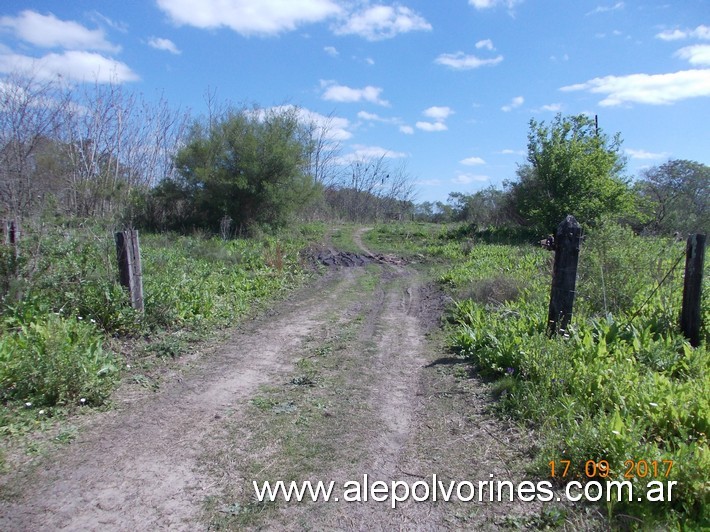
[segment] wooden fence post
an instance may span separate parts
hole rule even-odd
[[[13,249],[14,260],[17,261],[19,253],[20,228],[19,223],[16,219],[11,220],[4,220],[2,226],[2,230],[4,234],[4,240],[5,244],[11,246]]]
[[[706,234],[693,234],[688,237],[686,251],[686,260],[682,308],[680,324],[684,336],[689,339],[692,346],[697,347],[700,343],[701,309],[701,298],[705,250]]]
[[[120,281],[121,285],[128,289],[132,307],[140,312],[144,312],[144,304],[142,280],[142,273],[138,232],[137,230],[129,230],[122,232],[117,232],[115,235]]]
[[[581,243],[581,227],[572,214],[567,216],[558,226],[554,239],[555,256],[548,319],[548,335],[553,336],[561,330],[565,330],[571,320],[575,295],[578,261]]]

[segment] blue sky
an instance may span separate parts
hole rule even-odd
[[[674,157],[710,163],[710,2],[706,0],[565,0],[404,0],[400,2],[348,0],[206,0],[44,1],[20,0],[0,6],[0,74],[30,67],[39,77],[121,84],[150,98],[163,94],[174,107],[190,108],[196,116],[206,111],[205,94],[214,90],[218,100],[263,106],[296,105],[314,120],[331,115],[331,130],[341,143],[343,160],[385,154],[395,166],[403,162],[418,185],[418,201],[444,201],[450,191],[472,192],[514,178],[517,164],[524,163],[529,119],[549,121],[558,113],[598,115],[601,129],[610,134],[621,132],[628,161],[628,176]]]

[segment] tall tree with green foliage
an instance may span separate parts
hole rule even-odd
[[[224,216],[231,218],[240,232],[255,223],[275,227],[284,225],[295,212],[311,199],[318,189],[313,177],[307,172],[308,156],[312,148],[308,132],[300,123],[295,110],[283,109],[266,111],[258,109],[241,109],[228,111],[208,124],[196,123],[191,130],[187,143],[178,153],[175,159],[181,187],[192,204],[192,223],[198,226],[217,229]]]
[[[686,160],[670,160],[661,165],[653,167],[643,172],[640,180],[634,184],[644,203],[644,208],[650,216],[651,220],[646,229],[653,233],[671,233],[677,231],[684,234],[695,232],[707,233],[710,229],[710,210],[708,206],[708,197],[710,197],[710,166],[698,162]]]
[[[532,119],[529,123],[527,164],[521,165],[517,170],[518,180],[508,184],[515,205],[521,218],[528,224],[540,232],[551,232],[567,214],[572,214],[583,224],[592,225],[605,216],[623,216],[632,211],[634,202],[627,181],[622,175],[626,161],[620,150],[621,141],[619,133],[610,138],[596,127],[595,120],[586,115],[564,116],[559,113],[549,125]]]

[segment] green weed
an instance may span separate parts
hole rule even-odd
[[[501,275],[523,284],[516,296],[493,302],[491,297],[479,297],[474,289],[470,293],[473,298],[455,303],[450,320],[456,324],[450,340],[455,351],[468,357],[482,373],[496,380],[492,387],[502,413],[537,428],[544,437],[536,464],[538,473],[549,474],[549,461],[566,459],[576,466],[575,474],[585,480],[584,465],[588,460],[609,462],[613,479],[623,479],[628,460],[671,461],[676,465],[665,480],[678,480],[673,500],[664,504],[615,501],[609,508],[614,526],[659,525],[695,527],[708,521],[707,480],[710,476],[710,456],[707,436],[710,432],[710,355],[707,350],[707,333],[703,344],[694,350],[678,331],[679,277],[668,276],[680,247],[674,243],[639,238],[614,225],[588,236],[580,258],[579,301],[573,323],[566,335],[550,339],[545,332],[549,278],[545,253],[512,246],[475,245],[463,260],[440,278],[443,283],[455,289],[471,282],[492,292],[502,285]],[[645,490],[645,479],[636,478],[637,490]],[[664,276],[668,285],[658,286]],[[707,317],[707,302],[702,310]]]
[[[77,319],[63,317],[56,314],[49,314],[42,320],[34,321],[6,331],[0,342],[0,399],[24,402],[34,407],[76,404],[102,404],[108,396],[118,375],[118,370],[113,356],[102,349],[102,338],[94,325]]]

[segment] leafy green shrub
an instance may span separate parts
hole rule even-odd
[[[57,312],[68,318],[80,317],[88,321],[92,320],[108,334],[127,334],[136,331],[139,317],[129,306],[127,294],[117,283],[118,276],[115,253],[115,245],[109,233],[104,232],[101,237],[89,230],[83,230],[39,227],[27,230],[23,238],[20,256],[22,260],[15,276],[15,288],[13,297],[4,298],[5,308],[0,310],[4,315],[12,315],[17,307],[24,307],[24,314],[39,315],[49,312]]]
[[[516,300],[520,297],[522,290],[522,281],[510,276],[498,275],[492,278],[473,282],[469,298],[481,304],[498,304]]]
[[[111,355],[103,351],[101,336],[93,325],[71,318],[67,319],[55,314],[48,314],[45,320],[24,324],[17,330],[6,331],[0,342],[0,398],[24,401],[36,406],[51,406],[77,404],[82,398],[86,404],[101,404],[110,392],[117,376],[117,368]]]

